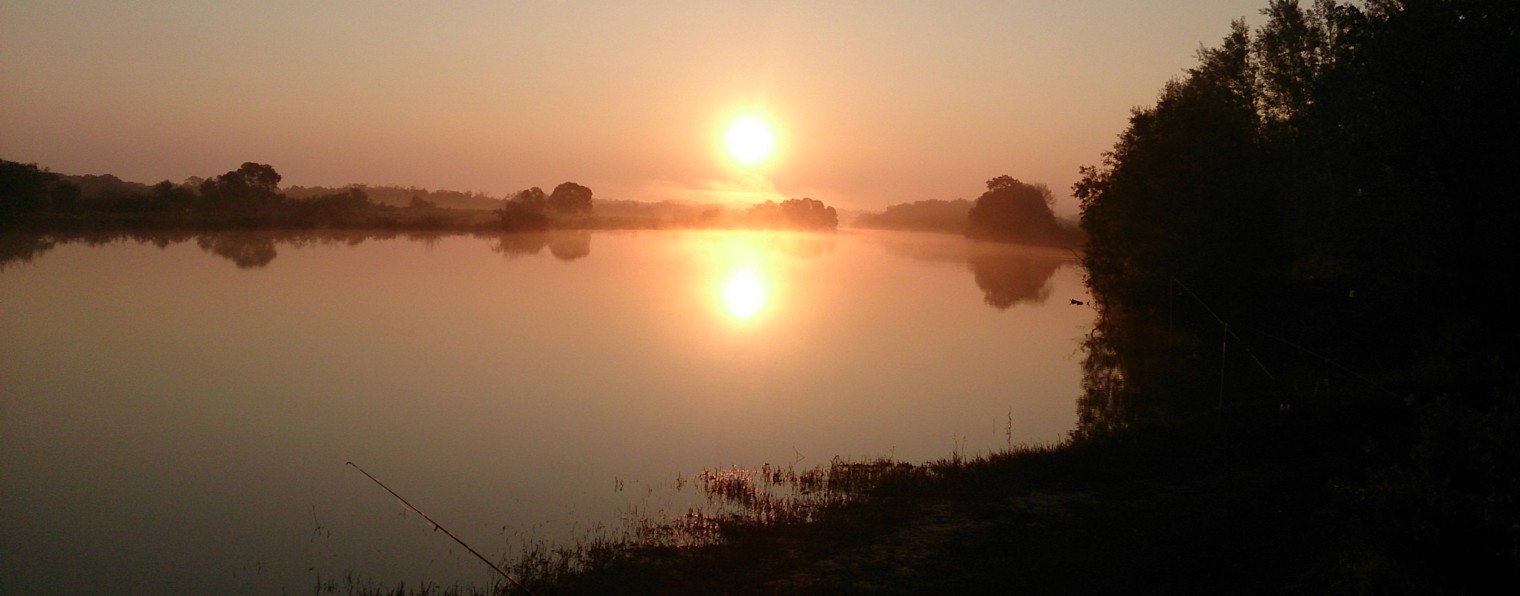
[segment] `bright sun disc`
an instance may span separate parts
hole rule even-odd
[[[759,117],[747,116],[734,121],[729,127],[726,134],[726,146],[731,156],[743,165],[753,165],[767,158],[774,148],[774,137],[768,125]]]
[[[731,314],[742,319],[748,319],[757,314],[764,305],[766,294],[764,286],[758,275],[753,270],[744,269],[737,272],[724,283],[723,294],[724,302]]]

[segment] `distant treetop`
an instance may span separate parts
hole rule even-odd
[[[1071,246],[1077,242],[1077,234],[1070,228],[1061,224],[1056,218],[1052,210],[1053,199],[1050,190],[1044,184],[1026,183],[1005,174],[987,181],[987,190],[975,202],[968,213],[966,235],[974,239],[1003,241],[1045,246]]]

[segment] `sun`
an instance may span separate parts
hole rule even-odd
[[[774,149],[775,139],[770,126],[760,117],[751,115],[739,118],[730,124],[725,135],[725,145],[730,155],[741,164],[747,166],[758,164],[770,156]]]

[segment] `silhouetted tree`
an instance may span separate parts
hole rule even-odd
[[[285,201],[285,213],[309,225],[318,225],[338,227],[352,227],[363,221],[362,216],[372,211],[376,206],[370,202],[367,191],[363,187],[355,185],[341,191],[319,196]]]
[[[70,181],[63,179],[59,179],[49,184],[48,195],[52,208],[59,210],[73,210],[79,208],[82,202],[82,195],[80,187]]]
[[[79,186],[81,199],[93,208],[116,211],[143,210],[145,199],[151,195],[151,188],[141,183],[125,181],[111,174],[87,175],[66,176],[65,178]]]
[[[1050,207],[1053,200],[1049,189],[1042,184],[1027,184],[1004,174],[988,181],[988,190],[977,199],[967,213],[966,234],[973,239],[1006,241],[1045,246],[1062,246],[1070,244],[1071,234],[1063,230]]]
[[[1084,260],[1101,313],[1090,355],[1115,371],[1093,385],[1108,393],[1091,403],[1119,404],[1135,420],[1166,411],[1194,411],[1204,403],[1158,405],[1159,396],[1208,395],[1207,406],[1217,404],[1220,372],[1239,364],[1219,350],[1226,329],[1270,329],[1341,363],[1403,376],[1412,368],[1451,370],[1449,383],[1495,373],[1495,354],[1514,354],[1520,332],[1507,289],[1520,280],[1520,211],[1513,203],[1520,190],[1517,177],[1498,175],[1520,161],[1520,111],[1509,107],[1520,86],[1520,4],[1490,0],[1372,0],[1359,6],[1319,0],[1306,9],[1289,0],[1273,0],[1264,12],[1268,21],[1254,33],[1238,21],[1220,46],[1201,51],[1198,66],[1164,87],[1154,107],[1138,109],[1101,166],[1085,168],[1073,191],[1082,202],[1082,224],[1089,238]],[[1267,380],[1248,384],[1269,393],[1284,391]],[[1462,301],[1449,297],[1453,287],[1465,288]]]
[[[790,199],[778,203],[771,201],[755,205],[746,212],[746,219],[751,226],[766,228],[812,229],[835,229],[838,225],[837,211],[821,202],[810,198]]]
[[[0,224],[13,223],[24,217],[46,209],[66,208],[76,203],[79,197],[79,187],[55,174],[41,169],[35,164],[23,164],[0,159]]]
[[[168,211],[182,211],[191,207],[196,199],[194,191],[181,185],[177,185],[165,179],[151,187],[151,199],[154,206],[157,210]]]
[[[211,209],[246,208],[273,202],[282,198],[278,191],[278,185],[282,178],[271,165],[246,162],[237,169],[203,182],[200,189],[203,204]]]
[[[1180,403],[1183,398],[1203,399],[1207,377],[1186,372],[1189,367],[1218,370],[1219,325],[1204,311],[1192,308],[1182,312],[1194,318],[1176,321],[1174,279],[1195,290],[1215,312],[1249,312],[1263,294],[1251,290],[1254,280],[1281,272],[1277,213],[1272,199],[1274,180],[1261,156],[1258,132],[1256,78],[1250,60],[1250,34],[1243,21],[1237,21],[1221,46],[1200,52],[1200,65],[1190,70],[1186,78],[1166,84],[1154,108],[1137,109],[1102,168],[1085,168],[1073,192],[1082,203],[1082,225],[1089,235],[1083,260],[1089,271],[1089,285],[1102,308],[1095,339],[1120,344],[1107,351],[1123,369],[1124,391],[1147,396],[1173,396],[1174,402],[1161,403],[1158,398],[1127,411],[1139,419],[1201,407],[1202,402]],[[1129,403],[1124,396],[1108,396],[1111,401]]]
[[[793,224],[805,228],[825,228],[830,229],[837,228],[838,224],[837,211],[821,202],[810,198],[785,200],[779,205],[784,219]]]
[[[548,197],[543,190],[538,187],[533,187],[520,191],[514,194],[509,200],[527,209],[538,212],[546,211],[548,207]]]
[[[509,231],[520,231],[543,230],[549,228],[549,219],[546,213],[548,206],[548,196],[537,186],[516,193],[496,211],[501,229]]]
[[[564,182],[557,186],[547,198],[547,207],[554,212],[565,214],[589,214],[592,210],[592,204],[593,194],[591,189],[573,182]]]

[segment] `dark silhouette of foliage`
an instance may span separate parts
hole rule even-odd
[[[1052,196],[1048,188],[1041,184],[1027,184],[1004,174],[987,181],[988,190],[977,199],[967,214],[966,235],[975,239],[1014,242],[1043,246],[1067,246],[1073,244],[1075,236],[1058,222],[1051,208]]]
[[[1147,409],[1131,404],[1120,409],[1137,420],[1191,410],[1203,404],[1187,400],[1206,394],[1202,375],[1183,374],[1179,367],[1218,367],[1218,326],[1203,310],[1185,309],[1190,334],[1175,334],[1173,278],[1198,287],[1208,305],[1234,313],[1251,308],[1249,304],[1227,303],[1226,296],[1248,301],[1254,296],[1247,281],[1273,275],[1278,256],[1270,192],[1273,180],[1261,158],[1257,141],[1256,92],[1249,58],[1250,36],[1243,22],[1237,22],[1220,48],[1203,51],[1187,78],[1166,84],[1155,108],[1137,110],[1101,169],[1087,168],[1074,190],[1083,207],[1082,224],[1089,237],[1084,258],[1093,294],[1107,307],[1092,338],[1113,343],[1105,354],[1120,359],[1123,381],[1120,394],[1104,396],[1106,400],[1127,400],[1129,395],[1148,395]],[[1170,396],[1175,401],[1163,404],[1154,396]]]
[[[334,226],[357,222],[375,206],[370,202],[367,192],[361,186],[353,186],[344,191],[316,197],[289,200],[286,205],[290,213],[305,222],[315,225]]]
[[[780,203],[770,201],[752,206],[745,215],[750,226],[765,229],[835,229],[838,225],[837,211],[821,202],[810,198],[784,200]]]
[[[568,181],[557,186],[547,198],[547,207],[556,213],[585,215],[592,211],[592,202],[593,194],[590,188]]]
[[[95,209],[118,211],[131,211],[146,209],[141,205],[132,205],[131,203],[140,202],[151,194],[151,188],[141,183],[125,181],[111,174],[87,175],[67,176],[63,177],[80,187],[80,199]]]
[[[168,180],[164,180],[151,187],[151,204],[155,210],[166,211],[183,211],[192,207],[196,199],[195,191],[182,185],[177,185]]]
[[[548,206],[548,196],[543,190],[538,187],[532,187],[515,193],[511,198],[510,202],[516,203],[527,209],[539,212],[546,211]]]
[[[346,192],[348,188],[358,188],[364,191],[370,202],[376,206],[386,207],[417,208],[416,200],[432,207],[450,209],[491,211],[499,208],[504,199],[477,192],[468,192],[448,190],[432,190],[414,187],[407,187],[363,184],[355,184],[344,187],[309,187],[295,186],[284,188],[283,193],[287,198],[294,199],[309,198],[329,195],[340,192]]]
[[[284,198],[278,191],[278,185],[282,177],[270,165],[246,162],[237,169],[203,182],[200,188],[203,208],[214,210],[244,210],[272,203]]]
[[[552,194],[546,194],[541,188],[533,187],[517,192],[496,211],[501,229],[508,231],[523,231],[544,230],[552,227],[554,220],[550,217],[551,213],[558,216],[589,215],[592,209],[593,190],[573,182],[564,182],[555,188]]]
[[[1515,241],[1517,182],[1495,174],[1520,157],[1515,111],[1495,99],[1520,93],[1512,69],[1517,61],[1516,9],[1508,4],[1477,1],[1372,2],[1364,9],[1325,0],[1306,10],[1291,1],[1277,0],[1264,11],[1269,21],[1254,34],[1238,21],[1220,47],[1201,52],[1199,66],[1165,87],[1155,107],[1138,110],[1101,167],[1087,168],[1073,191],[1082,202],[1090,283],[1105,308],[1099,337],[1126,345],[1113,352],[1128,390],[1145,395],[1180,394],[1225,365],[1219,360],[1220,320],[1288,333],[1339,361],[1365,361],[1393,371],[1430,357],[1449,362],[1515,342],[1515,313],[1503,300],[1519,269]],[[1449,300],[1450,287],[1467,287],[1472,300]]]
[[[548,229],[550,222],[549,218],[543,211],[534,209],[527,204],[514,201],[510,201],[496,212],[498,217],[501,229],[511,232],[541,230]]]
[[[561,183],[552,195],[535,186],[516,193],[504,201],[483,194],[355,184],[343,187],[295,187],[281,191],[280,176],[272,166],[249,162],[237,169],[211,178],[190,177],[178,185],[166,180],[151,186],[122,180],[110,175],[60,176],[16,163],[8,171],[41,175],[32,190],[10,192],[0,201],[0,225],[27,231],[181,229],[201,230],[254,229],[355,229],[488,231],[528,231],[554,229],[641,229],[675,227],[724,228],[738,227],[832,229],[838,224],[835,210],[811,199],[790,200],[753,210],[731,212],[726,206],[676,202],[596,201],[590,188],[573,182]],[[609,209],[592,217],[594,205]],[[88,185],[88,193],[82,193],[76,180]]]
[[[516,193],[496,212],[502,229],[510,232],[540,230],[548,229],[550,221],[547,214],[548,206],[548,196],[537,186]]]
[[[1369,591],[1481,592],[1498,571],[1520,563],[1520,534],[1515,533],[1512,470],[1520,469],[1514,432],[1520,371],[1520,329],[1509,296],[1519,274],[1520,179],[1506,174],[1520,158],[1520,111],[1511,106],[1520,86],[1520,4],[1498,0],[1370,0],[1360,5],[1321,0],[1306,8],[1291,0],[1273,0],[1264,11],[1268,21],[1254,32],[1238,21],[1220,46],[1200,52],[1200,64],[1164,87],[1155,106],[1138,109],[1101,166],[1084,168],[1075,189],[1089,241],[1084,259],[1100,316],[1088,343],[1078,436],[1089,436],[1255,400],[1289,405],[1336,395],[1403,395],[1420,415],[1421,443],[1383,473],[1351,490],[1370,513],[1346,558],[1359,562],[1343,581]]]
[[[889,206],[881,214],[862,214],[853,223],[853,227],[884,229],[933,231],[947,232],[960,234],[966,231],[968,216],[973,204],[970,200],[958,199],[953,201],[935,200],[926,200]]]
[[[78,186],[53,173],[41,169],[35,164],[23,164],[0,159],[0,225],[11,223],[22,217],[47,209],[61,208],[76,203],[80,195]]]

